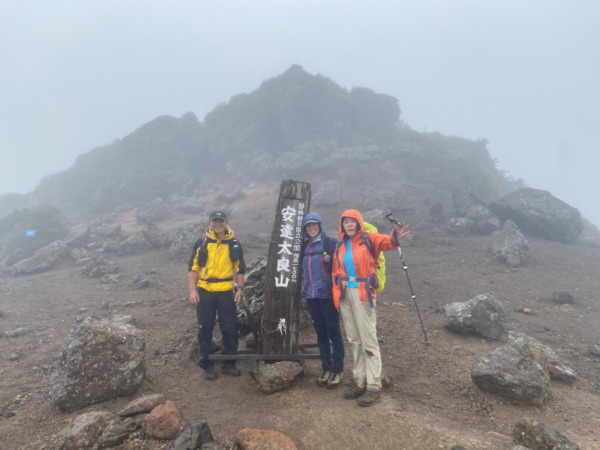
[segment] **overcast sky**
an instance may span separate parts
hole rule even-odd
[[[325,75],[347,89],[360,86],[397,97],[402,111],[401,119],[416,131],[433,131],[472,139],[486,138],[491,155],[499,161],[499,167],[536,188],[545,189],[577,208],[593,222],[600,226],[600,178],[600,2],[593,0],[438,0],[424,1],[304,0],[168,1],[64,0],[44,1],[0,0],[0,193],[32,191],[44,176],[70,168],[78,155],[132,133],[138,127],[162,114],[178,117],[191,110],[201,121],[212,108],[239,93],[254,91],[263,80],[282,74],[291,64],[300,64],[308,73]]]

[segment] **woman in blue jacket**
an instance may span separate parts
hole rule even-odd
[[[303,250],[302,267],[304,285],[303,295],[307,302],[317,336],[317,341],[321,358],[323,372],[317,381],[318,386],[325,386],[329,388],[335,388],[339,386],[343,378],[344,346],[340,329],[340,314],[334,305],[332,295],[332,278],[331,273],[333,256],[338,242],[335,238],[327,237],[322,228],[322,220],[319,214],[311,212],[306,215],[303,221],[304,246]]]

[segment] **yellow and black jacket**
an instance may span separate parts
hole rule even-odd
[[[199,276],[197,286],[211,292],[215,292],[232,290],[234,272],[237,274],[245,274],[246,269],[241,246],[237,240],[233,238],[234,234],[232,230],[228,228],[222,240],[218,240],[213,231],[209,229],[202,238],[195,243],[191,259],[188,264],[188,270],[198,272]]]

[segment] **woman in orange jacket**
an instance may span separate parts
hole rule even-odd
[[[376,280],[374,255],[379,255],[380,251],[395,250],[403,237],[410,233],[405,225],[395,227],[390,235],[367,233],[373,252],[369,249],[364,231],[362,216],[359,211],[351,209],[345,211],[340,218],[339,231],[342,242],[335,252],[333,266],[333,298],[335,306],[340,309],[348,340],[352,347],[354,363],[353,370],[354,385],[343,393],[344,398],[357,399],[360,406],[371,406],[381,400],[381,359],[376,330],[375,294]]]

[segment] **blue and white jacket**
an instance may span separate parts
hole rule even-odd
[[[303,232],[304,243],[302,263],[303,281],[304,282],[303,293],[303,298],[320,298],[327,299],[332,298],[332,280],[331,271],[333,259],[337,243],[337,239],[326,236],[323,230],[322,220],[318,213],[311,212],[304,217],[303,224]],[[306,233],[305,226],[307,221],[315,220],[319,223],[320,229],[320,233],[313,242]]]

